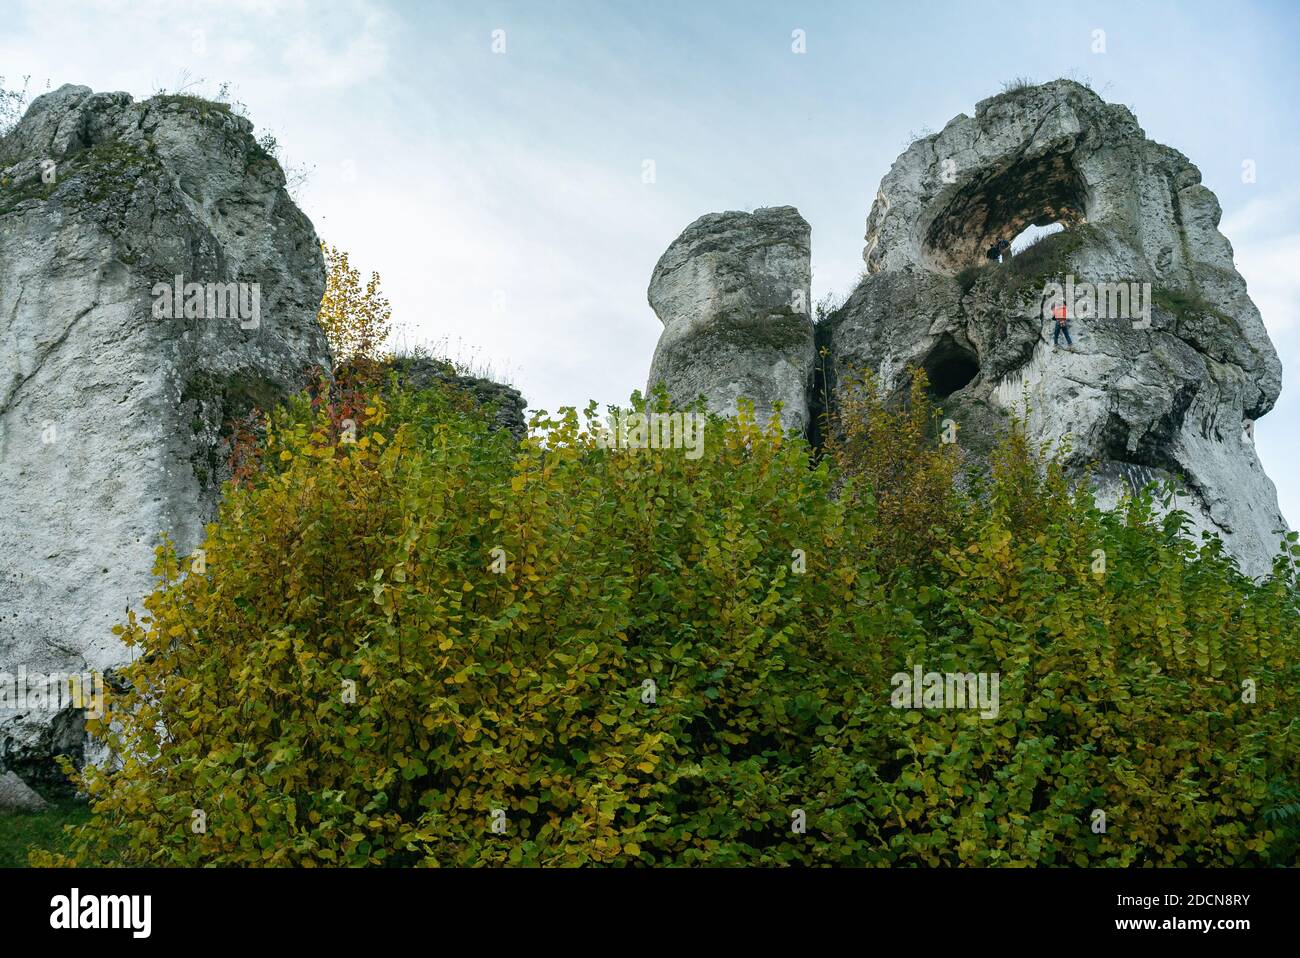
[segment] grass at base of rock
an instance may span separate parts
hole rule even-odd
[[[89,806],[83,801],[69,797],[49,800],[49,807],[42,812],[0,812],[0,869],[28,867],[27,850],[34,845],[44,849],[62,851],[67,846],[63,825],[80,825],[90,818]]]

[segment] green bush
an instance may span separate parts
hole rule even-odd
[[[1013,430],[994,454],[989,475],[959,489],[945,449],[922,435],[932,416],[922,387],[897,411],[864,392],[853,414],[873,421],[811,466],[808,446],[747,418],[709,421],[699,459],[674,449],[606,449],[574,410],[534,417],[534,437],[518,445],[444,390],[375,399],[350,443],[328,412],[300,399],[268,422],[262,466],[249,483],[229,489],[198,564],[160,549],[157,591],[117,630],[135,651],[125,690],[93,728],[119,759],[75,776],[93,800],[93,819],[74,829],[68,854],[35,854],[36,864],[241,865],[741,864],[996,865],[1292,864],[1300,835],[1293,784],[1300,780],[1300,628],[1291,555],[1262,586],[1239,575],[1216,539],[1199,546],[1179,536],[1181,513],[1160,519],[1148,492],[1117,513],[1103,513]],[[998,713],[892,708],[893,675],[913,670],[1000,674]],[[1245,679],[1258,689],[1253,705],[1241,701]]]

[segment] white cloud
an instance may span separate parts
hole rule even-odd
[[[1260,310],[1266,326],[1274,337],[1300,327],[1300,230],[1295,229],[1300,213],[1300,189],[1254,199],[1223,219],[1219,230],[1232,241],[1237,269],[1246,279],[1251,297]],[[1289,358],[1300,361],[1300,357],[1284,357],[1284,366]]]
[[[1238,270],[1246,278],[1250,295],[1258,307],[1271,334],[1276,336],[1293,330],[1300,326],[1300,232],[1269,239],[1253,241],[1238,248],[1236,258]]]
[[[5,16],[8,28],[0,37],[0,60],[8,77],[32,76],[34,85],[80,83],[100,89],[125,90],[139,96],[193,81],[205,80],[204,92],[212,93],[220,82],[228,81],[244,88],[341,88],[373,80],[389,69],[389,38],[393,29],[388,13],[371,0],[335,0],[328,5],[328,17],[299,0],[196,0],[143,3],[118,0],[94,0],[71,11],[67,5],[43,0],[26,0]]]
[[[1281,511],[1293,522],[1300,514],[1300,468],[1291,424],[1300,409],[1300,231],[1295,228],[1300,219],[1300,187],[1285,191],[1262,194],[1224,217],[1219,228],[1233,244],[1235,261],[1278,351],[1284,372],[1282,393],[1274,410],[1256,425],[1256,450],[1267,472],[1276,484]]]
[[[388,69],[388,47],[381,35],[380,18],[373,14],[364,16],[360,35],[345,37],[341,42],[333,41],[320,33],[312,32],[296,35],[287,43],[282,58],[283,65],[288,68],[294,81],[299,84],[326,87],[347,87],[378,78]]]

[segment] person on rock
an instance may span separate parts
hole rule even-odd
[[[996,247],[1003,263],[1009,262],[1011,258],[1011,244],[1004,238],[997,242]]]
[[[1054,321],[1053,346],[1055,350],[1058,346],[1059,338],[1063,333],[1067,344],[1067,350],[1073,351],[1072,342],[1069,331],[1069,323],[1067,309],[1065,303],[1059,303],[1052,307],[1052,314]]]

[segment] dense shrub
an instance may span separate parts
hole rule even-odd
[[[1161,517],[1148,492],[1120,512],[1106,514],[1013,430],[996,451],[989,474],[960,485],[929,431],[933,416],[922,387],[897,411],[865,391],[853,411],[868,422],[811,467],[808,447],[752,420],[710,421],[701,458],[672,449],[606,449],[574,410],[534,418],[535,436],[519,446],[448,392],[397,393],[367,409],[352,443],[325,411],[303,399],[272,417],[259,473],[228,493],[206,542],[203,572],[162,548],[157,591],[119,630],[136,655],[106,719],[93,725],[121,766],[78,773],[95,815],[75,831],[70,856],[34,855],[38,863],[346,865],[583,864],[1182,864],[1293,863],[1300,831],[1293,785],[1300,780],[1300,632],[1293,558],[1279,557],[1275,578],[1259,586],[1238,574],[1216,539],[1198,545],[1179,535],[1181,513]],[[891,708],[892,677],[917,665],[927,671],[1000,673],[999,712]],[[1245,679],[1258,689],[1253,705],[1242,701]]]

